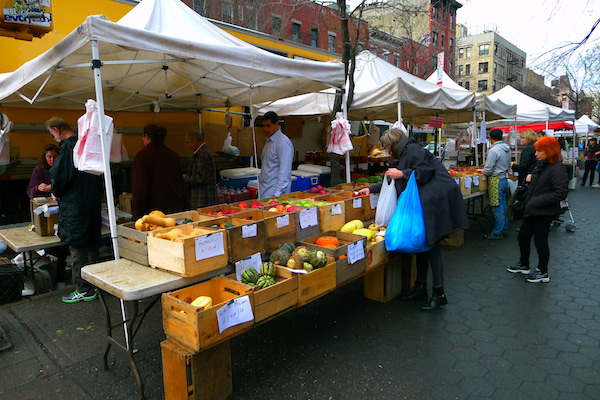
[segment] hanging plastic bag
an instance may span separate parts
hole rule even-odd
[[[86,103],[86,113],[78,119],[78,140],[73,150],[73,159],[75,167],[80,171],[89,173],[95,175],[101,175],[104,171],[104,164],[102,156],[103,149],[102,148],[101,135],[99,123],[99,116],[97,103],[90,98]],[[103,115],[104,121],[105,136],[107,143],[111,144],[113,129],[113,118]]]
[[[117,133],[116,129],[113,129],[113,135],[111,145],[110,162],[116,163],[128,160],[128,154],[126,149],[123,143],[123,139],[122,134]]]
[[[408,254],[425,252],[430,250],[431,248],[427,246],[426,233],[422,207],[415,177],[413,172],[410,177],[406,188],[401,194],[398,200],[396,208],[386,230],[385,241],[387,251],[395,251]]]
[[[223,145],[222,152],[228,154],[235,156],[239,156],[240,152],[238,148],[237,147],[232,145],[232,141],[233,139],[230,132],[228,132],[228,135],[225,140]]]
[[[386,227],[394,213],[398,199],[395,186],[395,181],[389,177],[385,177],[382,186],[377,204],[375,219],[375,225]]]

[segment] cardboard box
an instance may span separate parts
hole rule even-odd
[[[30,211],[31,221],[34,226],[34,231],[41,236],[47,236],[55,233],[54,225],[58,223],[58,203],[50,198],[43,198],[38,198],[30,199]],[[34,213],[34,210],[43,205],[48,205],[51,215],[45,216],[43,212],[39,214]]]
[[[252,287],[230,280],[217,277],[210,280],[175,291],[162,294],[163,329],[168,338],[193,350],[199,351],[230,338],[252,327],[254,319],[250,321],[230,327],[220,333],[217,316],[217,311],[227,304],[230,300],[247,295],[253,308]],[[212,298],[214,304],[206,309],[200,309],[189,304],[199,296],[208,296]]]
[[[265,227],[264,220],[245,220],[232,217],[224,217],[217,219],[195,223],[194,226],[206,228],[216,225],[230,224],[231,226],[223,228],[226,234],[229,262],[235,262],[243,259],[257,252],[266,253],[266,243],[267,237]]]
[[[291,269],[277,265],[278,274],[283,277],[290,278],[296,277],[298,284],[298,305],[300,306],[310,302],[323,295],[335,289],[336,285],[336,264],[333,258],[329,258],[328,264],[322,268],[316,269],[310,272],[304,273],[296,273]]]
[[[148,260],[151,267],[162,269],[186,277],[192,277],[220,269],[228,264],[229,254],[226,231],[222,229],[215,230],[189,224],[148,232],[147,240],[148,248]],[[174,241],[158,238],[157,235],[166,233],[177,228],[181,229],[184,234],[192,234],[194,230],[200,233],[195,236],[184,238],[180,241]]]

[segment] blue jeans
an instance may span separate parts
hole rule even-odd
[[[492,208],[494,216],[495,222],[492,232],[493,235],[502,235],[507,229],[509,220],[504,214],[507,207],[507,195],[509,191],[508,181],[506,177],[499,180],[499,205]]]

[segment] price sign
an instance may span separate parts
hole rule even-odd
[[[353,199],[353,208],[362,208],[362,198],[358,197]]]
[[[260,252],[256,253],[241,260],[235,263],[236,277],[237,281],[241,281],[242,273],[246,270],[250,268],[254,269],[258,272],[260,272],[260,267],[262,263]]]
[[[228,328],[240,324],[254,320],[254,317],[248,295],[230,300],[228,303],[217,311],[217,317],[219,328],[219,333],[221,333]]]
[[[332,207],[331,211],[331,215],[338,215],[342,213],[342,211],[341,204],[334,204]]]
[[[249,225],[243,225],[242,228],[242,238],[249,238],[257,236],[257,224],[251,224]]]
[[[211,234],[207,235],[198,237],[195,240],[195,249],[196,261],[197,261],[217,256],[225,254],[224,247],[224,232],[218,232]]]
[[[378,202],[379,194],[370,194],[370,208],[372,209],[376,209]]]
[[[347,250],[347,254],[348,264],[352,264],[365,258],[365,254],[363,244],[363,242],[361,241],[349,244]]]
[[[470,177],[465,177],[464,180],[464,185],[466,189],[470,189],[472,185],[472,178]]]
[[[276,225],[278,229],[289,225],[290,223],[290,219],[289,214],[283,214],[285,215],[278,216],[276,219]]]
[[[315,207],[310,207],[310,208],[299,211],[300,225],[301,228],[304,229],[309,227],[318,225],[317,208]]]
[[[480,184],[479,177],[480,176],[477,175],[473,176],[473,185],[475,186],[479,186]]]

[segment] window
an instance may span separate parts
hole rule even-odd
[[[467,58],[471,57],[471,47],[467,47],[465,48],[466,56]]]
[[[397,67],[399,66],[399,56],[398,54],[394,54],[393,59],[393,65]]]
[[[335,33],[333,33],[329,32],[328,37],[328,50],[332,52],[335,52],[336,50],[336,37]]]
[[[364,46],[363,42],[359,42],[358,45],[358,51],[361,52],[364,50]]]
[[[384,60],[385,61],[389,63],[389,55],[390,53],[386,50],[384,50],[382,57]]]
[[[485,43],[487,44],[480,44],[479,47],[479,55],[485,55],[489,54],[489,43]]]
[[[497,89],[497,84],[496,80],[493,80],[493,85],[492,89],[494,93]]]
[[[299,42],[301,38],[301,24],[298,22],[292,22],[292,40],[297,41]]]
[[[486,80],[479,80],[478,83],[478,91],[484,91],[488,90],[488,81]]]
[[[451,37],[449,40],[449,49],[452,53],[454,50],[454,39]]]
[[[465,64],[465,75],[469,75],[471,74],[470,65],[471,64]]]
[[[458,76],[462,76],[464,73],[464,67],[463,65],[459,65],[458,68]]]
[[[497,64],[495,61],[493,64],[493,71],[496,75],[497,71]]]
[[[230,23],[233,23],[233,4],[229,1],[224,1],[222,4],[222,21]]]
[[[494,54],[497,55],[498,53],[498,44],[495,43],[494,46]]]
[[[243,6],[242,5],[238,5],[238,17],[239,21],[243,21],[244,19],[244,13]]]
[[[465,81],[464,84],[464,88],[468,90],[470,90],[470,83],[469,81]]]
[[[281,34],[281,17],[279,16],[273,16],[272,21],[272,33],[273,35],[278,36]]]
[[[256,8],[248,6],[247,9],[248,28],[250,29],[257,30],[258,26],[258,14]]]
[[[404,69],[405,71],[409,71],[409,61],[410,60],[406,59],[404,61]]]
[[[316,28],[311,28],[311,46],[316,47],[318,47],[318,29]],[[360,47],[360,44],[359,45]]]
[[[462,47],[458,49],[458,58],[464,58],[464,47],[463,49]]]
[[[462,82],[458,82],[458,85],[462,87],[463,87],[463,82],[461,81]]]
[[[440,15],[439,9],[438,7],[434,7],[434,17],[435,19],[439,19]]]
[[[204,16],[205,12],[205,0],[193,0],[193,10],[197,13]]]
[[[444,48],[445,42],[445,36],[443,33],[441,36],[441,47]]]
[[[454,63],[455,62],[451,61],[449,63],[449,71],[453,71],[454,69]]]
[[[435,46],[437,46],[438,42],[438,32],[433,32],[432,35],[432,44]]]
[[[488,71],[488,62],[482,62],[478,64],[478,73],[487,73]]]
[[[413,69],[412,74],[416,76],[418,75],[419,67],[419,65],[415,62],[413,65]]]

